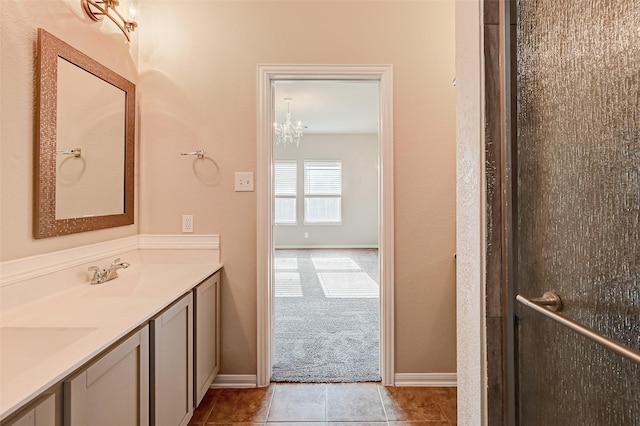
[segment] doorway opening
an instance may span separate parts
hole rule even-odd
[[[393,384],[393,188],[391,66],[310,66],[259,66],[258,139],[258,157],[256,185],[258,200],[258,239],[257,243],[258,265],[257,289],[258,301],[258,361],[256,383],[259,387],[268,385],[274,373],[276,312],[278,295],[287,304],[305,290],[297,280],[301,273],[300,264],[313,269],[315,292],[332,303],[339,299],[346,300],[344,290],[349,289],[359,296],[350,299],[369,300],[360,305],[375,303],[379,320],[378,337],[379,343],[376,378],[386,385]],[[375,137],[377,141],[371,161],[365,161],[374,173],[375,210],[365,216],[372,217],[377,241],[362,244],[346,243],[336,225],[344,219],[335,213],[343,211],[343,194],[331,193],[312,194],[310,179],[315,176],[323,182],[344,172],[342,160],[328,155],[312,158],[281,158],[273,142],[273,124],[276,120],[277,87],[286,82],[291,85],[307,81],[327,84],[336,82],[375,86],[378,107]],[[276,169],[292,171],[295,159],[297,185],[304,188],[307,175],[307,191],[297,191],[294,201],[283,196],[278,201],[275,187]],[[283,220],[282,213],[296,211],[296,224],[274,224]],[[374,265],[368,264],[371,274],[365,271],[365,263],[355,259],[361,254],[376,261]],[[302,108],[292,98],[291,105],[292,120],[305,120],[294,116]],[[313,133],[303,137],[300,146],[313,138]],[[344,355],[345,349],[335,348],[334,353]],[[335,286],[336,282],[349,282],[347,286]],[[356,157],[363,161],[367,157],[360,152]],[[321,240],[334,232],[334,239]],[[348,118],[349,111],[340,113]],[[289,351],[296,352],[295,344]],[[293,236],[302,238],[295,242]],[[288,162],[278,165],[276,161]],[[326,140],[327,136],[316,135]],[[363,323],[371,323],[364,318]],[[343,381],[353,381],[352,377]]]

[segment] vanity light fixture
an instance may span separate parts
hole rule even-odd
[[[122,32],[128,41],[130,41],[129,33],[135,30],[138,24],[134,19],[125,19],[122,15],[116,8],[119,4],[119,0],[81,0],[82,7],[87,16],[94,21],[100,21],[105,16],[115,23]],[[135,12],[132,7],[130,11],[131,18],[135,18]]]
[[[274,130],[276,145],[286,146],[295,144],[297,148],[303,135],[303,126],[301,121],[297,122],[296,126],[293,125],[291,120],[290,105],[292,98],[284,98],[284,101],[287,102],[287,110],[285,123],[274,123]]]

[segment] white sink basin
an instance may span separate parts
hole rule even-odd
[[[97,328],[85,327],[0,327],[0,374],[2,382],[10,380],[21,374],[24,370],[38,365],[51,356],[92,332]]]
[[[97,284],[89,286],[84,294],[84,297],[99,298],[127,298],[136,296],[145,296],[145,287],[143,284],[144,281],[142,272],[137,271],[127,271],[120,276],[114,279],[101,284]]]
[[[112,281],[105,283],[96,285],[88,290],[84,296],[93,298],[98,297],[114,297],[118,298],[131,297],[137,294],[136,293],[137,287],[135,283],[126,283]]]

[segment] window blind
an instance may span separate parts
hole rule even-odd
[[[297,192],[296,190],[297,182],[297,163],[294,161],[276,161],[274,165],[274,194],[277,196],[291,196],[295,197]]]
[[[305,195],[318,196],[340,196],[342,187],[341,164],[341,160],[333,160],[329,161],[304,161],[304,183]]]
[[[340,160],[329,160],[325,161],[313,160],[308,160],[304,162],[304,189],[305,193],[304,204],[304,217],[305,223],[341,223],[342,164]]]
[[[274,193],[275,197],[274,208],[274,222],[277,224],[293,224],[297,223],[297,163],[295,160],[280,160],[274,162]]]

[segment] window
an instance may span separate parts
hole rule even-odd
[[[341,160],[321,161],[304,160],[304,219],[305,223],[341,223],[341,191],[342,187],[341,174]]]
[[[274,220],[275,224],[296,224],[297,222],[297,164],[295,160],[279,160],[274,162],[274,185],[275,205]]]

